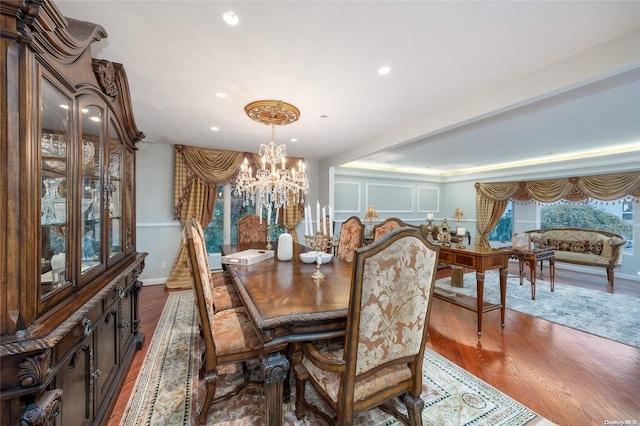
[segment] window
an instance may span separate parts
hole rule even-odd
[[[230,184],[218,185],[213,217],[211,221],[205,230],[205,235],[207,250],[209,254],[216,253],[220,253],[219,246],[225,244],[237,244],[237,220],[251,214],[255,214],[255,206],[251,204],[247,206],[242,206],[242,197],[234,195],[234,187]],[[280,234],[284,232],[284,228],[280,226],[271,226],[270,231],[271,241],[276,241]],[[266,220],[266,209],[263,209],[263,219]]]
[[[633,202],[626,199],[606,202],[595,200],[580,202],[561,202],[546,204],[540,204],[540,229],[555,228],[573,228],[594,229],[611,232],[625,236],[627,240],[627,244],[624,249],[624,254],[633,254]]]
[[[514,201],[510,200],[507,205],[506,209],[495,228],[489,233],[488,238],[492,246],[494,246],[493,242],[494,243],[500,243],[494,245],[498,246],[503,245],[506,243],[510,243],[512,238],[513,232],[513,220],[514,216],[513,211],[513,202]]]

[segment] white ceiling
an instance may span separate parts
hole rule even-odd
[[[255,152],[270,137],[270,128],[247,118],[243,106],[257,99],[281,99],[297,106],[302,113],[298,122],[276,128],[275,142],[287,144],[289,155],[340,163],[359,160],[353,165],[447,176],[476,167],[487,167],[534,158],[552,160],[554,155],[571,155],[636,143],[618,151],[640,150],[640,2],[476,1],[107,1],[56,1],[63,15],[101,24],[110,36],[94,44],[93,56],[124,64],[128,76],[136,121],[148,141]],[[223,22],[222,13],[230,9],[238,15],[241,22],[233,28]],[[636,60],[625,60],[624,47],[630,33],[636,50]],[[376,70],[383,65],[391,66],[390,74],[381,77]],[[218,92],[227,93],[225,100],[215,97]]]

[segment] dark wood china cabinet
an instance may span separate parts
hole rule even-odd
[[[143,270],[146,253],[136,252],[135,219],[135,144],[143,138],[134,121],[127,79],[122,65],[91,57],[91,44],[108,36],[101,26],[64,17],[49,0],[4,0],[0,3],[2,56],[0,96],[1,137],[0,158],[0,425],[74,425],[105,424],[134,354],[141,347],[145,336],[140,332],[138,316],[139,275]]]

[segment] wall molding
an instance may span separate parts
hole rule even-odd
[[[173,221],[175,222],[171,222],[149,223],[136,223],[136,228],[165,228],[182,227],[182,224],[178,221]]]

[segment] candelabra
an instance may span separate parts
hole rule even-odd
[[[271,240],[271,224],[269,223],[267,223],[266,230],[266,239],[267,243],[265,248],[266,250],[270,250],[272,249]]]
[[[315,279],[319,279],[324,278],[324,274],[320,270],[320,266],[322,263],[321,253],[326,249],[333,249],[333,237],[328,236],[321,233],[322,232],[318,232],[314,235],[305,235],[305,243],[312,248],[317,251],[316,266],[316,270],[311,276]]]

